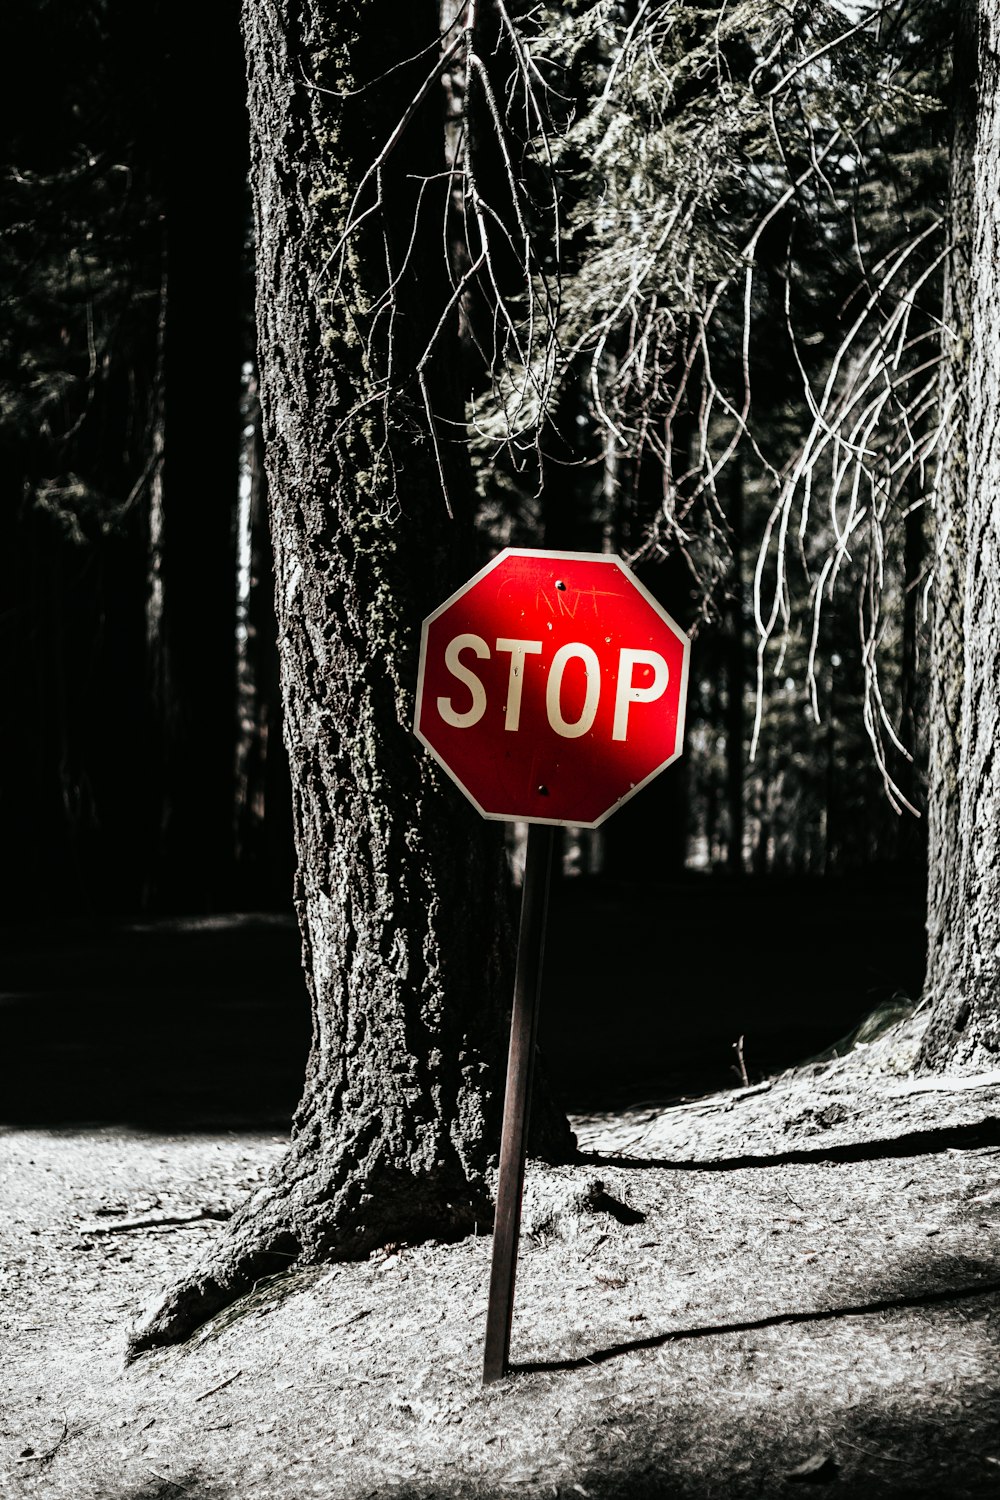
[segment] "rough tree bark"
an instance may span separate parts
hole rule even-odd
[[[944,477],[935,569],[936,608],[932,663],[928,986],[934,1005],[920,1055],[923,1066],[961,1068],[996,1065],[1000,1050],[1000,767],[996,753],[1000,732],[1000,380],[996,357],[1000,295],[1000,212],[995,188],[1000,176],[1000,7],[995,0],[963,0],[957,11],[956,60],[956,125],[952,170],[952,214],[955,244],[949,268],[950,367],[944,395],[963,401]],[[965,380],[965,397],[956,394]]]
[[[954,120],[951,155],[950,251],[947,261],[943,320],[949,342],[942,370],[941,410],[950,423],[950,439],[942,459],[934,517],[934,547],[929,689],[928,865],[928,963],[925,993],[934,996],[948,992],[959,932],[957,851],[960,847],[959,770],[963,680],[963,605],[965,581],[965,515],[968,468],[966,437],[966,401],[971,307],[970,238],[974,209],[973,170],[976,122],[974,80],[975,41],[970,5],[962,5],[956,30]]]
[[[261,394],[275,558],[277,612],[298,863],[295,894],[313,1010],[313,1046],[289,1152],[274,1178],[236,1215],[209,1264],[163,1299],[133,1336],[132,1352],[178,1339],[266,1274],[294,1264],[355,1257],[389,1241],[457,1235],[491,1219],[490,1173],[499,1142],[503,1022],[510,981],[500,839],[423,754],[411,730],[419,621],[468,570],[471,527],[458,515],[461,474],[449,475],[457,520],[449,519],[412,371],[448,296],[440,250],[441,198],[415,220],[420,180],[440,172],[443,156],[442,89],[431,91],[375,177],[370,174],[355,212],[383,200],[338,261],[338,241],[373,156],[405,115],[428,66],[421,54],[438,29],[435,0],[389,9],[370,0],[254,0],[245,7],[257,244]],[[536,1110],[535,1148],[566,1156],[573,1143],[564,1119],[545,1107]],[[449,360],[441,360],[434,404],[444,416],[460,414],[443,387]],[[383,406],[390,342],[396,389]],[[383,298],[389,278],[396,279],[395,312]]]

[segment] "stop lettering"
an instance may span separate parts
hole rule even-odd
[[[508,548],[425,620],[422,633],[415,728],[419,738],[482,813],[489,818],[596,826],[675,758],[681,750],[689,639],[618,558],[603,554],[543,553]]]

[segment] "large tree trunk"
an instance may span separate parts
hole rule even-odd
[[[442,89],[436,84],[380,170],[381,207],[337,256],[347,217],[374,203],[375,178],[355,200],[372,158],[403,118],[428,66],[424,50],[437,31],[434,0],[396,8],[339,0],[253,0],[245,9],[257,240],[261,396],[275,555],[277,615],[298,862],[296,899],[315,1028],[305,1090],[283,1167],[234,1219],[211,1264],[165,1300],[134,1338],[133,1351],[178,1338],[267,1273],[294,1263],[356,1256],[389,1241],[456,1235],[491,1219],[490,1172],[499,1142],[503,1016],[509,988],[501,840],[422,752],[411,731],[420,621],[469,568],[470,525],[449,519],[412,372],[448,296],[440,247],[441,201],[429,187],[408,260],[419,181],[438,172],[443,158]],[[572,1149],[566,1122],[537,1111],[552,1153]],[[392,275],[398,316],[373,316]],[[438,381],[434,395],[438,413],[458,418],[460,410]],[[396,395],[383,403],[390,337]],[[458,514],[462,475],[448,486]]]
[[[953,155],[953,249],[949,270],[950,375],[945,384],[945,404],[966,380],[965,410],[958,415],[944,477],[935,570],[937,596],[932,661],[928,988],[934,1003],[923,1045],[922,1061],[926,1066],[971,1068],[996,1063],[1000,1050],[1000,764],[996,753],[1000,727],[1000,376],[996,357],[1000,300],[1000,218],[995,190],[1000,174],[1000,79],[997,54],[1000,11],[995,0],[968,0],[960,6],[956,40],[956,130]],[[979,38],[979,80],[973,75]]]

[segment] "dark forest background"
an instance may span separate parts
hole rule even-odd
[[[0,334],[0,670],[5,708],[0,764],[1,906],[8,924],[112,924],[237,912],[290,913],[294,863],[256,379],[244,68],[236,7],[16,0],[5,9]],[[713,1026],[714,1069],[726,1073],[735,1037],[777,1005],[757,1067],[836,1035],[876,1005],[920,992],[925,849],[923,820],[892,807],[862,723],[864,665],[856,593],[843,587],[822,614],[817,723],[805,681],[808,628],[793,631],[778,675],[768,675],[759,748],[748,760],[756,687],[751,580],[770,500],[757,469],[737,458],[722,479],[730,560],[709,601],[681,555],[636,564],[642,579],[695,634],[685,756],[599,832],[567,831],[554,930],[564,966],[590,985],[576,1019],[598,1020],[607,992],[633,982],[653,1007],[673,1006],[662,1044]],[[481,520],[484,558],[501,542],[637,553],[650,531],[661,486],[647,473],[614,485],[583,437],[534,504],[485,485]],[[918,486],[883,602],[882,687],[913,763],[892,751],[895,784],[922,811],[926,732],[925,517]],[[932,112],[885,151],[857,205],[873,244],[885,221],[940,209],[945,189],[945,123]],[[819,228],[799,249],[800,287],[821,338],[836,333],[856,280],[844,249]],[[757,428],[787,452],[797,439],[792,365],[764,321],[755,394]],[[605,960],[568,955],[583,915],[614,937]],[[779,225],[760,251],[763,298],[786,253]],[[810,975],[814,1030],[790,1027]],[[720,999],[712,1022],[696,1014],[705,985]],[[894,182],[873,178],[889,159],[900,169]],[[633,981],[614,962],[628,951]]]

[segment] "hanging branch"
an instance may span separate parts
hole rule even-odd
[[[345,414],[334,437],[341,441],[365,412],[379,411],[383,436],[374,461],[392,463],[387,433],[393,402],[409,394],[409,414],[433,445],[444,504],[452,514],[447,448],[464,441],[488,480],[500,469],[519,486],[542,485],[562,394],[583,388],[596,438],[593,457],[621,484],[652,470],[661,477],[661,500],[630,558],[681,554],[690,571],[702,620],[715,611],[732,553],[720,481],[736,455],[750,455],[773,495],[754,575],[753,608],[758,637],[753,755],[760,741],[767,663],[780,673],[797,615],[788,577],[793,556],[807,579],[809,624],[805,684],[814,720],[820,717],[817,668],[823,613],[848,574],[857,592],[866,729],[891,804],[910,807],[890,773],[886,747],[904,755],[879,676],[888,544],[913,473],[929,486],[949,415],[935,415],[937,330],[924,305],[935,296],[942,260],[938,220],[878,252],[865,249],[855,215],[850,227],[860,287],[847,329],[824,366],[796,324],[790,263],[785,275],[784,336],[809,417],[797,451],[783,455],[754,419],[753,393],[761,320],[773,290],[773,240],[807,234],[830,239],[857,191],[866,153],[879,152],[882,120],[923,105],[891,75],[906,32],[907,0],[847,11],[835,0],[789,10],[745,0],[700,9],[669,0],[642,0],[627,21],[612,0],[572,7],[459,0],[439,39],[400,65],[420,70],[411,102],[374,155],[314,278],[314,292],[345,307],[377,375],[376,392]],[[417,180],[411,235],[394,257],[388,232],[387,170],[398,145],[425,110],[439,107],[442,90],[450,109],[443,161]],[[413,264],[418,224],[428,211],[440,215],[445,290],[421,349],[400,356],[398,293]],[[349,283],[353,241],[380,223],[385,241],[385,291],[363,313],[352,302]],[[435,364],[455,319],[468,354],[465,415],[435,410]]]

